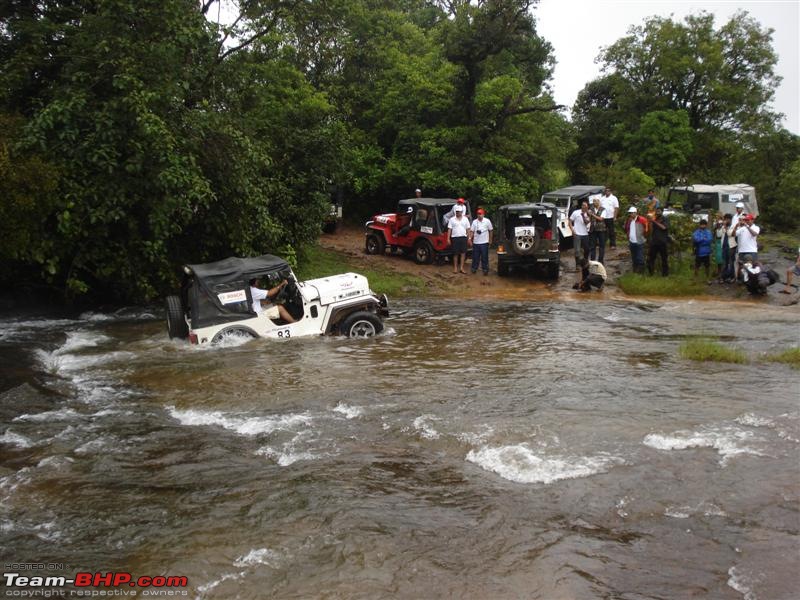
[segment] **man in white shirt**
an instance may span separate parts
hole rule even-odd
[[[745,216],[743,212],[745,206],[743,202],[737,202],[735,206],[735,213],[732,218],[731,226],[735,228],[738,224],[739,220],[744,216]]]
[[[268,318],[273,320],[279,318],[289,323],[294,323],[295,319],[291,316],[286,308],[282,305],[277,305],[270,302],[262,304],[262,300],[268,300],[277,296],[281,289],[287,285],[287,281],[283,280],[280,284],[268,290],[266,290],[256,287],[257,281],[255,278],[249,281],[252,300],[251,309],[258,315],[265,314]]]
[[[477,217],[472,223],[470,227],[469,239],[471,239],[473,248],[471,272],[474,274],[481,265],[485,277],[489,272],[489,245],[491,244],[493,235],[493,226],[490,220],[486,218],[484,209],[480,208],[477,211]]]
[[[606,226],[606,235],[609,241],[610,248],[616,248],[615,225],[615,221],[619,212],[619,202],[617,197],[611,193],[611,189],[607,186],[601,199],[601,204],[604,210],[603,216]]]
[[[464,211],[465,216],[468,218],[470,216],[466,209],[466,203],[464,198],[458,198],[456,203],[451,208],[443,217],[443,223],[446,228],[451,218],[455,216],[455,210],[457,206],[461,206]]]
[[[741,265],[747,262],[754,263],[758,260],[758,250],[757,237],[760,232],[760,228],[753,223],[755,216],[751,214],[741,215],[735,231],[737,244],[739,267],[739,273],[741,270]]]
[[[468,219],[464,214],[464,205],[457,204],[454,208],[455,216],[449,219],[447,227],[447,243],[452,246],[454,273],[460,272],[466,274],[464,269],[467,246],[468,234],[470,227],[470,223]]]
[[[589,230],[591,219],[589,213],[588,202],[583,201],[580,209],[573,212],[569,219],[568,224],[573,235],[576,268],[580,259],[588,256],[589,252]]]

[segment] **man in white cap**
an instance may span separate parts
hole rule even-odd
[[[733,216],[731,225],[734,229],[736,227],[741,217],[744,216],[744,211],[743,213],[745,207],[744,203],[740,201],[736,203],[735,208],[735,213]]]
[[[454,274],[460,272],[466,274],[465,268],[465,257],[467,249],[467,243],[470,227],[470,223],[468,219],[464,214],[464,205],[458,203],[454,208],[455,215],[448,221],[447,239],[448,245],[452,246]]]
[[[644,257],[644,247],[646,240],[646,235],[647,221],[642,216],[638,215],[638,211],[635,206],[631,206],[628,210],[628,218],[625,224],[625,231],[628,238],[634,273],[639,273],[643,272],[645,262]]]
[[[455,211],[456,207],[460,205],[464,211],[464,215],[469,218],[470,217],[469,213],[466,209],[466,204],[464,198],[458,198],[456,202],[447,213],[443,216],[443,223],[446,228],[451,218],[455,216]]]
[[[421,198],[422,196],[422,190],[419,188],[418,187],[415,191],[416,198]]]

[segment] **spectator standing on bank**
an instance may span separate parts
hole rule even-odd
[[[477,211],[477,217],[472,223],[470,227],[469,237],[472,242],[472,258],[471,271],[474,275],[480,266],[482,267],[483,273],[486,277],[489,272],[489,247],[492,242],[493,234],[493,227],[491,221],[485,217],[485,210],[480,207]]]
[[[467,249],[468,234],[470,227],[469,219],[464,215],[464,206],[457,204],[454,208],[455,215],[448,221],[447,242],[452,247],[454,274],[459,272],[466,274],[464,269],[465,263],[465,257]]]
[[[755,215],[751,214],[740,216],[740,218],[736,226],[736,234],[738,253],[738,261],[740,271],[742,265],[747,262],[754,264],[758,261],[758,249],[757,238],[760,232],[759,226],[754,224]]]
[[[451,208],[443,217],[443,222],[446,228],[451,218],[455,216],[455,210],[457,206],[461,206],[464,211],[464,217],[465,215],[468,219],[470,216],[466,209],[466,203],[464,198],[458,198],[455,204]]]
[[[421,198],[422,196],[422,191],[419,187],[415,190],[415,194],[416,198]]]
[[[714,249],[713,253],[715,265],[717,270],[716,275],[719,282],[721,276],[724,265],[724,261],[722,248],[723,244],[723,239],[727,237],[726,235],[724,221],[722,214],[718,212],[714,225],[713,233],[714,239]]]
[[[692,236],[695,260],[694,269],[695,276],[697,276],[700,265],[704,266],[706,277],[709,275],[710,259],[712,249],[713,235],[708,229],[706,220],[702,219],[699,223],[699,227],[694,231]]]
[[[723,268],[718,282],[723,283],[731,282],[735,280],[735,266],[736,244],[735,237],[731,235],[731,225],[732,215],[728,213],[723,216],[722,233],[722,256]]]
[[[651,225],[651,233],[647,267],[649,274],[653,275],[653,269],[655,264],[656,258],[660,256],[661,260],[661,274],[665,277],[669,275],[668,256],[669,230],[668,222],[663,214],[663,209],[659,207],[655,209],[654,216],[647,215]]]
[[[636,207],[632,206],[628,209],[628,218],[624,227],[628,239],[634,273],[641,273],[644,268],[644,247],[646,240],[646,234],[648,222],[645,218],[639,215]]]
[[[615,221],[618,216],[619,208],[619,202],[617,197],[611,193],[611,188],[605,187],[604,194],[601,198],[601,203],[604,209],[603,215],[606,227],[606,236],[608,237],[610,248],[616,248]]]
[[[591,225],[589,235],[589,256],[590,260],[595,260],[597,250],[597,260],[604,265],[604,259],[606,232],[606,226],[604,217],[605,209],[603,208],[599,197],[595,197],[592,202],[592,206],[589,211],[591,221]]]
[[[589,214],[588,202],[583,201],[580,209],[573,212],[568,222],[571,231],[573,235],[576,266],[577,268],[579,259],[588,256],[589,248],[589,229],[591,221]]]
[[[737,265],[738,243],[736,236],[737,227],[734,223],[734,219],[737,215],[735,214],[731,216],[729,226],[728,224],[727,235],[729,253],[727,258],[726,267],[723,273],[723,281],[727,283],[734,283],[737,278]]]

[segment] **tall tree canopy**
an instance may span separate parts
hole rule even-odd
[[[578,178],[591,165],[623,161],[651,173],[662,186],[679,176],[724,180],[730,177],[738,181],[728,157],[755,132],[775,132],[778,116],[768,108],[780,79],[775,73],[777,58],[771,44],[772,30],[764,29],[746,13],[739,12],[719,28],[715,28],[713,15],[706,13],[689,16],[682,22],[658,17],[647,19],[643,25],[630,28],[629,34],[603,50],[599,58],[603,65],[604,75],[586,86],[580,94],[573,110],[574,121],[578,131],[578,151],[570,158],[571,167]]]

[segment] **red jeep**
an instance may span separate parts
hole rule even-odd
[[[397,212],[376,215],[366,223],[366,242],[365,246],[367,254],[384,254],[388,246],[393,253],[400,251],[406,255],[413,252],[414,260],[419,264],[426,264],[453,254],[447,242],[447,226],[444,220],[445,215],[450,212],[457,200],[445,198],[413,198],[399,201]],[[464,203],[466,215],[470,216],[469,202]]]

